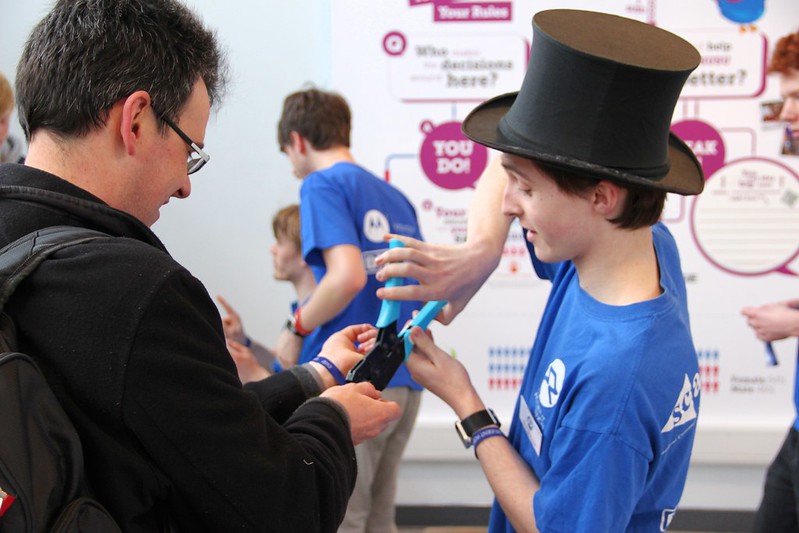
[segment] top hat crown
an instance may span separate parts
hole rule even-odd
[[[674,108],[687,77],[700,63],[700,54],[689,42],[667,31],[645,23],[609,14],[577,10],[558,9],[539,12],[533,18],[533,40],[528,68],[520,91],[495,97],[479,105],[467,116],[462,125],[464,134],[476,142],[498,150],[542,162],[586,177],[606,179],[688,195],[701,193],[704,185],[702,169],[691,149],[669,130]]]

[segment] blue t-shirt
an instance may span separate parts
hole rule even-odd
[[[302,184],[300,194],[301,237],[304,258],[314,273],[317,283],[327,273],[321,251],[339,245],[347,244],[357,246],[361,251],[368,276],[366,285],[342,312],[330,321],[316,329],[304,342],[303,357],[314,358],[330,335],[349,325],[364,323],[375,324],[383,301],[376,297],[376,290],[383,285],[375,277],[374,258],[387,248],[387,243],[383,241],[384,234],[389,232],[422,239],[414,207],[400,191],[357,165],[347,162],[340,162],[330,167],[307,175]],[[422,388],[411,379],[407,366],[402,364],[388,386],[408,386],[418,390]],[[420,307],[420,302],[402,302],[398,325],[400,329],[411,317],[412,311]]]
[[[545,264],[532,257],[538,277],[552,281],[552,288],[525,373],[508,440],[535,472],[542,485],[531,502],[537,526],[543,532],[648,532],[665,530],[675,513],[685,483],[698,414],[700,388],[697,357],[690,332],[685,289],[676,244],[665,226],[658,224],[652,228],[663,293],[655,299],[624,306],[610,306],[597,301],[581,288],[573,263]],[[499,505],[494,502],[489,531],[514,531]]]

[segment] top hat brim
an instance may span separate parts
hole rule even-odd
[[[516,99],[518,92],[498,96],[482,103],[471,112],[462,123],[462,131],[471,140],[499,151],[539,161],[564,170],[573,172],[577,175],[597,179],[606,179],[627,184],[659,189],[683,195],[695,195],[701,193],[704,187],[704,177],[701,166],[690,148],[679,138],[673,132],[669,132],[668,151],[670,165],[666,174],[659,178],[645,177],[623,169],[606,167],[559,154],[552,150],[541,149],[510,140],[501,133],[499,123],[509,110]]]

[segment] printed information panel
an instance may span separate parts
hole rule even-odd
[[[688,0],[621,0],[602,2],[602,10],[654,24],[684,37],[702,53],[702,62],[687,81],[673,118],[673,129],[699,156],[706,175],[706,190],[699,198],[670,195],[663,217],[680,244],[700,372],[703,398],[699,427],[712,423],[769,424],[787,427],[794,414],[792,399],[796,339],[774,343],[780,365],[767,366],[764,345],[755,338],[739,311],[742,307],[799,296],[797,255],[799,247],[799,156],[782,154],[785,125],[775,120],[779,97],[778,79],[766,74],[770,49],[780,36],[796,30],[795,0],[717,2]],[[415,204],[427,241],[456,244],[465,238],[469,206],[477,179],[494,153],[464,138],[459,124],[479,101],[520,88],[530,53],[533,13],[550,8],[597,9],[595,1],[452,2],[443,0],[375,2],[351,0],[333,10],[333,60],[331,88],[339,91],[352,103],[355,124],[353,146],[359,161],[404,191]],[[532,271],[521,228],[514,224],[497,271],[451,326],[432,325],[439,345],[464,362],[483,397],[506,422],[511,418],[519,385],[549,288]],[[426,393],[419,421],[452,421],[450,409]],[[369,64],[370,74],[363,76],[362,64]]]

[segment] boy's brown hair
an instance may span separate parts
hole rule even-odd
[[[298,250],[302,250],[301,241],[299,206],[296,204],[292,204],[279,210],[274,216],[272,220],[273,231],[275,238],[285,237],[291,240],[296,246]]]
[[[667,192],[662,190],[625,184],[616,183],[628,191],[621,215],[609,221],[624,229],[636,229],[651,226],[657,223],[661,216],[665,203]],[[595,186],[599,180],[592,178],[587,178],[538,161],[534,161],[556,184],[560,190],[568,194],[579,196]]]
[[[285,98],[282,113],[278,125],[278,140],[281,148],[290,144],[290,134],[293,130],[308,140],[316,150],[322,150],[335,146],[350,147],[351,112],[346,100],[340,95],[334,92],[324,91],[314,88],[291,93]]]
[[[786,35],[779,39],[774,49],[768,69],[768,73],[776,73],[787,74],[791,69],[799,71],[799,30],[798,32]]]

